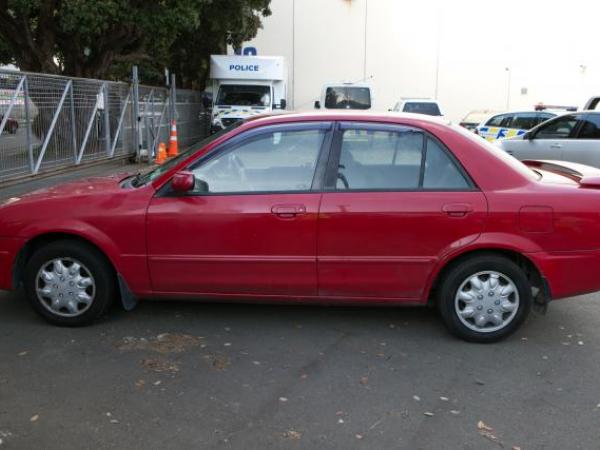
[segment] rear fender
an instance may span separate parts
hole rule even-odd
[[[543,277],[543,273],[532,260],[524,254],[542,251],[542,249],[534,242],[522,236],[505,233],[483,233],[477,239],[466,245],[456,248],[450,248],[438,261],[429,277],[424,293],[423,302],[428,302],[431,292],[442,270],[453,261],[462,256],[473,252],[486,250],[491,251],[508,251],[521,255],[531,262],[537,269]]]

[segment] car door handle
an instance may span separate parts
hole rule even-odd
[[[552,144],[551,143],[550,148],[555,149],[561,149],[562,147],[562,145],[560,144]]]
[[[292,218],[298,215],[305,214],[306,212],[306,205],[275,205],[271,208],[271,212],[276,215],[283,218]]]
[[[445,212],[448,216],[453,217],[462,217],[469,213],[473,211],[473,208],[471,204],[461,203],[455,203],[453,204],[447,204],[442,207],[443,212]]]

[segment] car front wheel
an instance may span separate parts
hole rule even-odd
[[[449,269],[441,283],[438,298],[438,305],[444,322],[452,333],[466,340],[474,342],[493,342],[504,338],[514,332],[522,323],[528,315],[532,302],[531,286],[522,269],[512,261],[502,256],[491,254],[484,254],[467,259]]]
[[[114,271],[104,256],[98,250],[86,244],[68,240],[61,240],[49,244],[37,250],[28,261],[25,271],[25,290],[30,301],[35,310],[48,321],[56,325],[73,326],[86,325],[101,316],[112,302],[116,294],[116,285]]]

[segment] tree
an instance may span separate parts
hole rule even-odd
[[[151,79],[161,79],[163,67],[172,67],[173,71],[180,71],[181,79],[187,85],[203,87],[209,55],[214,52],[224,52],[227,43],[237,45],[255,35],[260,26],[261,16],[270,14],[268,0],[0,0],[0,63],[14,63],[23,70],[92,78],[128,79],[131,64],[140,64],[142,74]]]
[[[226,53],[228,43],[237,49],[245,42],[255,37],[261,25],[261,16],[267,16],[271,14],[269,7],[270,0],[219,0],[221,1],[206,2],[201,6],[198,26],[183,31],[171,47],[170,60],[170,66],[173,72],[177,73],[182,86],[190,88],[203,88],[208,77],[210,55]]]
[[[178,85],[203,89],[208,71],[209,55],[213,53],[224,53],[228,43],[237,46],[256,35],[261,23],[261,16],[270,15],[269,0],[0,0],[0,63],[14,63],[22,70],[80,77],[102,79],[129,80],[132,64],[140,66],[140,79],[146,84],[162,84],[164,67],[178,74]],[[33,131],[40,140],[52,119],[53,112],[50,108],[42,108],[33,121]],[[48,86],[33,83],[29,88],[30,98],[35,105],[47,102]],[[54,135],[65,133],[69,128],[67,115],[61,115]],[[67,141],[69,136],[58,136],[57,141]]]

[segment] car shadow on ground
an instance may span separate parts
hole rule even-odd
[[[105,326],[115,329],[142,326],[147,329],[157,328],[183,327],[193,331],[194,324],[198,325],[235,323],[253,328],[259,324],[265,332],[271,324],[279,330],[283,326],[297,327],[301,324],[316,329],[322,327],[326,329],[341,328],[355,331],[384,326],[389,328],[402,327],[423,333],[425,329],[433,331],[435,336],[448,335],[435,308],[420,306],[364,306],[277,304],[236,302],[166,300],[140,301],[133,311],[125,312],[118,301],[114,304],[103,318],[92,325],[95,328]],[[0,311],[1,321],[16,326],[22,325],[45,324],[31,309],[23,291],[3,292],[4,297],[0,303]]]

